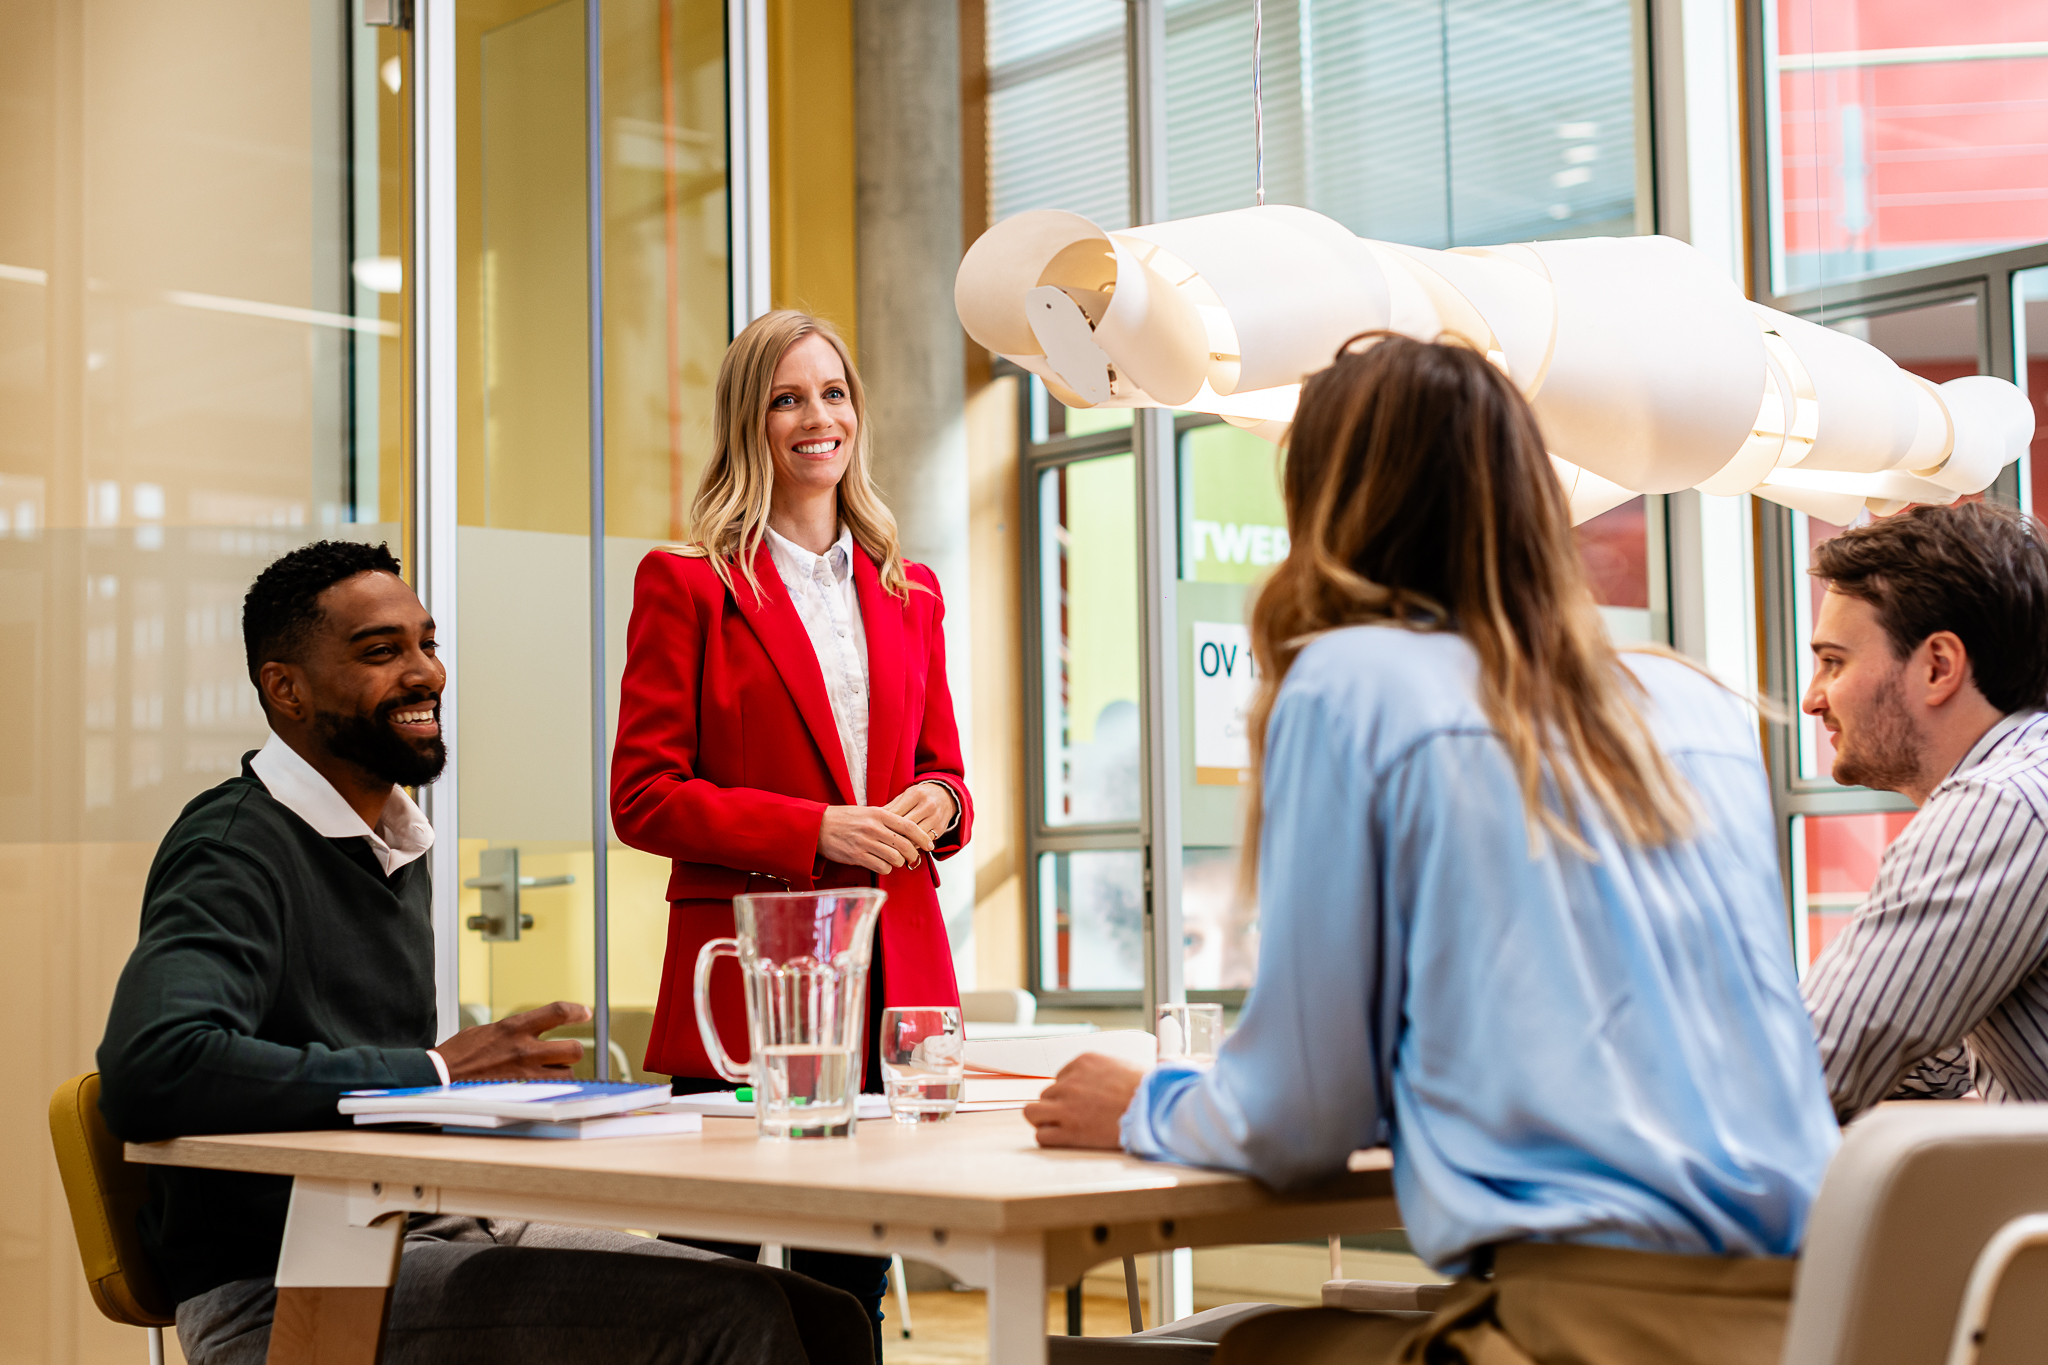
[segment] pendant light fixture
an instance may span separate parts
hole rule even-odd
[[[1485,353],[1531,402],[1578,522],[1638,495],[1694,488],[1721,496],[1748,492],[1836,523],[1982,491],[2030,446],[2034,406],[2011,382],[1983,375],[1930,384],[1861,340],[1749,301],[1710,258],[1672,237],[1582,238],[1439,250],[1365,239],[1308,208],[1265,204],[1260,0],[1253,0],[1254,207],[1107,232],[1077,213],[1031,210],[994,225],[967,251],[956,276],[956,312],[975,342],[1037,376],[1069,408],[1161,406],[1212,413],[1277,442],[1285,438],[1303,377],[1326,366],[1347,338],[1378,328],[1423,340],[1455,339]]]

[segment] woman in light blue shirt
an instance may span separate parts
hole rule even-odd
[[[1584,580],[1562,495],[1531,411],[1506,377],[1470,348],[1371,334],[1304,385],[1283,480],[1293,547],[1256,599],[1251,631],[1264,682],[1251,716],[1256,771],[1246,848],[1255,854],[1262,943],[1257,986],[1213,1071],[1162,1068],[1144,1077],[1097,1056],[1077,1061],[1027,1114],[1045,1145],[1121,1146],[1149,1158],[1243,1171],[1283,1188],[1337,1173],[1354,1148],[1390,1144],[1402,1217],[1420,1256],[1467,1279],[1408,1350],[1438,1359],[1775,1363],[1804,1219],[1838,1137],[1794,972],[1755,716],[1725,689],[1678,659],[1612,648]],[[1328,1330],[1377,1341],[1362,1316],[1330,1313]],[[1240,1332],[1303,1330],[1277,1314]]]

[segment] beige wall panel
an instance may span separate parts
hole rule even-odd
[[[21,1085],[29,1097],[0,1113],[0,1155],[17,1174],[0,1214],[0,1362],[128,1363],[143,1357],[143,1333],[104,1320],[86,1290],[51,1147],[43,1098],[68,1077],[92,1068],[116,980],[134,941],[144,880],[155,849],[152,842],[0,845],[0,932],[10,947],[0,968],[0,986],[13,1006]]]
[[[92,1066],[115,982],[135,939],[144,879],[158,839],[190,797],[231,773],[265,734],[241,660],[239,603],[254,572],[344,511],[345,327],[334,325],[351,306],[344,199],[345,32],[337,4],[207,0],[170,7],[141,0],[8,0],[0,12],[0,418],[0,927],[10,945],[0,983],[12,1004],[25,1099],[0,1119],[0,1162],[17,1175],[0,1222],[0,1361],[82,1365],[143,1358],[142,1331],[108,1324],[88,1300],[52,1157],[43,1100],[58,1082]],[[384,221],[404,225],[406,169],[376,164],[402,141],[375,140],[357,163],[384,186]],[[402,385],[402,342],[392,339],[380,379]],[[393,520],[403,517],[403,480],[386,477]],[[372,237],[368,251],[403,255],[403,242]],[[396,528],[351,526],[351,534],[381,537]]]
[[[588,365],[582,4],[565,0],[481,36],[481,300],[486,462],[482,524],[525,531],[578,532],[588,529]]]
[[[606,172],[607,528],[615,536],[679,540],[713,436],[713,386],[729,330],[723,9],[722,0],[610,0],[606,5],[605,71],[608,136]],[[667,63],[660,61],[665,11]]]
[[[974,695],[972,710],[976,831],[967,852],[975,869],[975,938],[978,987],[1024,986],[1024,918],[1019,897],[1024,856],[1022,612],[1016,380],[1005,378],[983,385],[968,398],[966,421],[970,485],[970,576]]]
[[[858,357],[853,0],[771,0],[768,4],[772,293],[773,306],[810,312],[832,321]]]

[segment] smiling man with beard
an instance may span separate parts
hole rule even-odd
[[[335,1104],[342,1091],[482,1079],[567,1077],[582,1045],[540,1036],[590,1013],[565,1001],[454,1034],[437,1045],[428,852],[435,834],[403,788],[434,782],[448,761],[438,722],[445,671],[436,656],[435,627],[385,547],[322,541],[284,556],[257,577],[243,609],[248,665],[273,736],[233,777],[188,804],[160,846],[145,888],[140,938],[119,982],[99,1056],[103,1110],[113,1131],[130,1142],[218,1132],[303,1130],[344,1126]],[[871,1363],[871,1334],[853,1297],[792,1273],[621,1233],[500,1220],[414,1215],[392,1292],[384,1362],[450,1365],[626,1359],[671,1365]],[[144,1247],[176,1300],[179,1341],[191,1365],[257,1365],[266,1358],[290,1179],[155,1165],[140,1228]]]
[[[1921,809],[1884,855],[1876,881],[1851,922],[1820,956],[1804,985],[1837,1115],[1844,1122],[1885,1098],[1947,1098],[1976,1089],[1988,1100],[2048,1100],[2048,711],[2048,558],[2039,523],[2007,508],[1977,503],[1915,508],[1825,541],[1816,548],[1813,574],[1828,585],[1811,639],[1816,674],[1801,706],[1832,734],[1836,782],[1899,792]]]

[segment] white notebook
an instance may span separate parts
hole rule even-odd
[[[383,1122],[458,1123],[495,1128],[506,1122],[564,1122],[662,1105],[670,1098],[669,1087],[620,1082],[486,1081],[439,1086],[345,1092],[338,1101],[339,1112],[355,1116],[358,1123]]]

